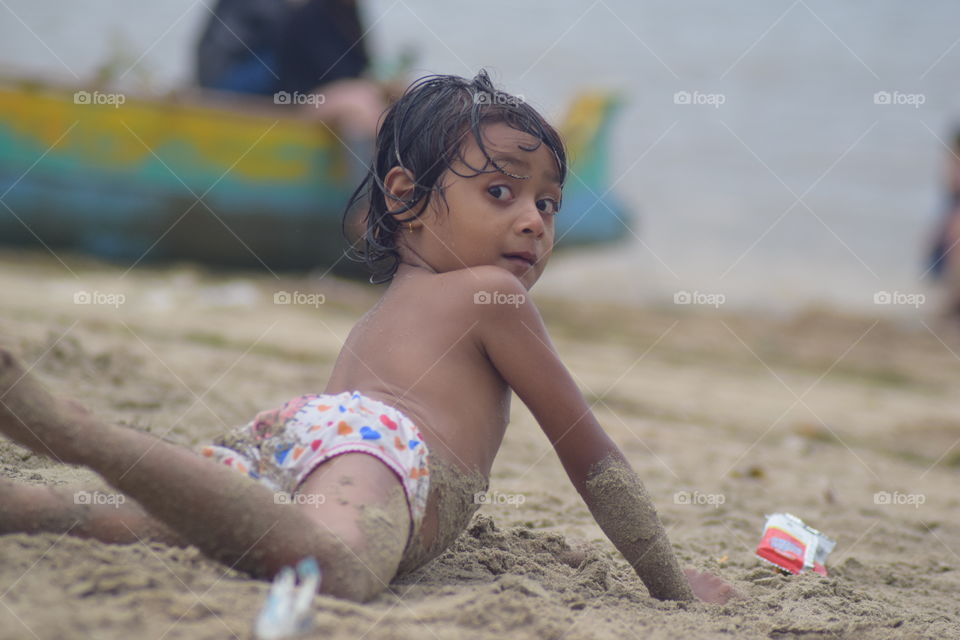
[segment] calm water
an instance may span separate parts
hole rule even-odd
[[[724,294],[728,305],[759,305],[779,308],[818,302],[880,310],[872,304],[875,291],[928,292],[920,278],[923,247],[938,206],[944,149],[940,141],[960,118],[960,5],[946,0],[929,0],[922,5],[872,0],[843,2],[799,1],[574,2],[570,0],[468,3],[433,0],[374,0],[363,4],[375,52],[389,56],[412,44],[420,53],[417,71],[468,74],[485,65],[503,85],[558,118],[571,95],[582,87],[616,88],[627,102],[616,123],[613,169],[617,193],[640,213],[633,237],[621,247],[557,257],[539,287],[572,295],[668,300],[679,290]],[[5,0],[0,6],[0,62],[5,69],[82,80],[113,53],[126,52],[124,85],[172,88],[190,78],[192,46],[209,11],[201,3],[182,0],[161,3],[79,0],[68,4],[27,0]],[[874,94],[887,91],[893,99],[924,104],[875,104]],[[702,104],[676,104],[674,94],[685,91]]]

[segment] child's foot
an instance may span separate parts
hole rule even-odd
[[[57,399],[44,388],[7,349],[0,347],[0,433],[37,453],[66,462],[77,462],[77,446],[81,441],[80,436],[83,426],[90,416],[89,411],[73,401]]]
[[[45,530],[43,525],[49,525],[49,514],[58,512],[61,500],[48,488],[25,485],[9,479],[0,477],[0,535],[22,532],[32,532]]]

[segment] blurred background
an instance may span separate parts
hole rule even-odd
[[[960,69],[960,6],[947,0],[929,0],[920,8],[904,2],[867,0],[839,3],[814,0],[715,3],[705,1],[488,2],[471,5],[434,0],[366,0],[358,3],[372,65],[382,71],[412,58],[403,72],[408,80],[429,72],[471,75],[484,66],[505,90],[522,96],[559,123],[578,94],[595,89],[612,95],[620,108],[609,114],[603,183],[591,192],[609,192],[626,224],[616,241],[559,252],[536,290],[647,303],[668,303],[688,292],[695,303],[720,294],[724,305],[784,310],[816,305],[881,313],[917,314],[918,305],[875,303],[878,293],[927,296],[920,313],[935,313],[926,257],[947,200],[946,175],[954,126],[960,122],[960,94],[953,85]],[[0,70],[4,76],[162,98],[194,84],[197,43],[212,16],[215,0],[169,0],[163,3],[79,0],[68,4],[22,0],[0,0]],[[7,180],[4,202],[22,185]],[[568,208],[560,215],[578,217],[582,213]]]

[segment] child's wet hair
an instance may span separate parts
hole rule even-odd
[[[556,159],[561,186],[566,178],[566,153],[559,133],[532,107],[522,99],[498,90],[492,83],[486,71],[482,70],[471,80],[453,75],[434,75],[421,78],[409,86],[400,99],[387,110],[377,134],[374,162],[348,202],[344,216],[344,227],[358,204],[366,207],[366,218],[362,237],[353,242],[351,252],[356,259],[364,262],[372,273],[371,283],[381,283],[391,280],[400,263],[396,239],[399,228],[422,215],[434,193],[443,201],[444,195],[440,179],[447,169],[465,177],[498,171],[517,178],[492,160],[483,142],[481,130],[484,125],[503,123],[514,129],[530,134],[539,142],[533,147],[520,147],[525,151],[534,151],[544,143]],[[398,166],[406,170],[415,178],[414,191],[408,199],[400,199],[386,192],[384,181],[388,172]],[[488,161],[484,167],[472,167],[463,158],[464,145],[468,135],[472,137]],[[474,173],[463,174],[451,168],[457,160]],[[388,198],[400,205],[393,213],[386,208]]]

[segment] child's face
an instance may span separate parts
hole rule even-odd
[[[447,206],[435,195],[419,219],[424,225],[412,233],[402,230],[404,243],[415,256],[438,273],[482,265],[496,265],[511,271],[529,289],[539,278],[552,251],[554,238],[554,219],[561,196],[561,189],[555,157],[547,146],[529,134],[511,128],[502,122],[483,126],[481,132],[488,154],[509,173],[529,178],[515,178],[497,171],[464,178],[449,170],[441,178]],[[462,154],[469,166],[457,162],[452,166],[459,174],[472,175],[476,168],[492,169],[473,137],[467,133]],[[520,147],[537,147],[536,151],[525,151]]]

